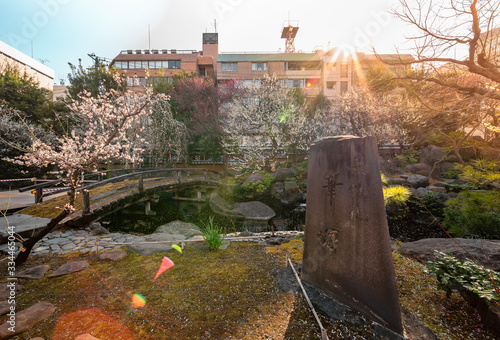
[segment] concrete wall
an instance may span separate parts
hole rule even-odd
[[[52,91],[53,89],[55,73],[52,69],[12,47],[1,41],[0,42],[0,67],[3,67],[8,64],[8,65],[19,68],[23,72],[34,78],[39,84],[42,87]]]

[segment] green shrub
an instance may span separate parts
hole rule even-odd
[[[494,283],[500,283],[500,274],[480,266],[471,260],[459,260],[452,256],[436,251],[436,259],[429,261],[426,271],[437,278],[438,282],[437,287],[447,293],[445,294],[449,297],[454,289],[464,289],[469,292],[477,295],[488,300],[500,301],[500,289],[496,289]]]
[[[442,175],[443,178],[448,179],[459,179],[462,172],[462,168],[463,168],[460,164],[459,166],[455,166],[444,173]]]
[[[460,237],[489,238],[500,238],[500,192],[494,191],[463,191],[456,198],[448,200],[444,213],[444,217],[443,225],[453,234]]]
[[[402,154],[395,157],[395,160],[398,166],[403,167],[407,166],[408,165],[417,163],[419,159],[418,155],[419,153],[417,150],[413,149],[405,149]]]
[[[266,173],[265,175],[264,173],[262,180],[257,181],[253,181],[247,182],[243,188],[242,193],[243,194],[262,194],[268,190],[269,190],[275,178],[272,174],[270,174]]]
[[[471,182],[478,186],[482,186],[494,182],[500,182],[500,172],[496,170],[497,168],[497,162],[491,160],[479,159],[474,161],[470,164],[463,167],[460,179],[466,180]]]
[[[215,224],[212,216],[210,216],[208,222],[202,222],[203,227],[201,229],[203,237],[208,246],[210,251],[217,251],[223,243],[225,236],[223,233],[223,229]]]
[[[411,208],[415,213],[420,214],[426,214],[430,213],[439,220],[442,219],[445,206],[445,204],[437,192],[430,191],[418,198],[414,196],[410,197]]]

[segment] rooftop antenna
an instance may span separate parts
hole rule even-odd
[[[299,27],[299,22],[290,20],[290,11],[289,14],[288,23],[286,20],[283,25],[281,37],[282,39],[286,39],[285,46],[285,53],[294,53],[295,51],[294,40],[298,31]]]
[[[215,18],[214,21],[214,25],[213,23],[215,32],[213,33],[217,33],[217,23]]]

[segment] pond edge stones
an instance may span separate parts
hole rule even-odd
[[[308,170],[308,186],[302,279],[311,286],[353,308],[380,324],[399,334],[403,333],[400,308],[386,216],[379,167],[377,142],[375,137],[338,136],[321,139],[313,144],[310,151]]]

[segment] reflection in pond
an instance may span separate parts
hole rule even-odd
[[[215,223],[224,228],[226,233],[240,231],[244,220],[238,219],[231,219],[227,217],[216,214],[210,209],[208,202],[194,202],[178,201],[174,199],[174,194],[170,192],[159,194],[158,202],[150,201],[150,214],[146,214],[147,202],[140,202],[102,218],[100,222],[111,232],[123,232],[132,233],[151,234],[161,225],[177,220],[193,223],[201,227],[208,222],[210,216],[213,216]]]

